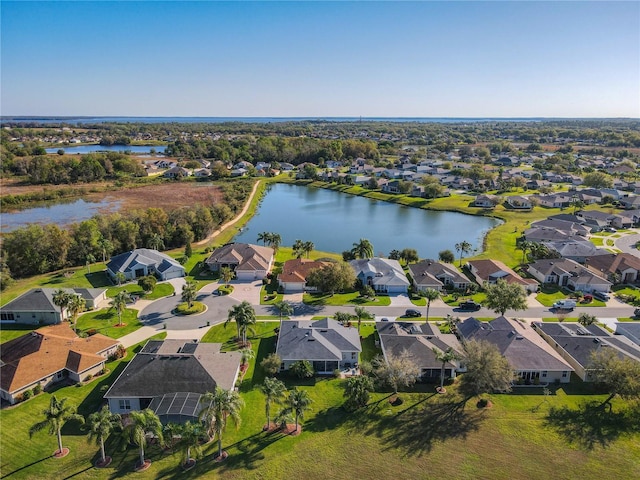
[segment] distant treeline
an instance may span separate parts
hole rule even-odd
[[[5,287],[8,273],[17,278],[55,271],[66,267],[82,265],[100,260],[107,260],[113,255],[139,248],[155,248],[160,250],[181,247],[189,243],[203,239],[217,227],[233,217],[245,204],[253,185],[252,181],[245,179],[222,185],[225,201],[208,206],[198,205],[184,207],[168,212],[160,208],[151,208],[123,213],[97,215],[88,220],[74,224],[67,229],[63,229],[54,224],[42,225],[31,225],[8,233],[3,236],[2,286]]]

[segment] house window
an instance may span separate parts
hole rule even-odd
[[[280,366],[280,369],[281,371],[285,369],[285,364],[283,361]]]
[[[563,371],[562,373],[562,377],[565,378],[567,377],[567,373],[569,373],[567,371]]]
[[[351,359],[355,359],[357,358],[357,354],[356,352],[352,352],[351,355]]]
[[[542,377],[547,377],[547,371],[542,371]]]
[[[123,399],[119,400],[119,408],[121,411],[124,410],[131,410],[130,400],[126,399]]]
[[[56,377],[58,379],[62,379],[63,377],[63,372],[61,371],[59,372],[57,372]]]
[[[14,314],[12,313],[6,313],[2,312],[1,314],[0,312],[0,319],[3,320],[14,320]]]

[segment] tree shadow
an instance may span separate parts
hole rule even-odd
[[[6,474],[2,475],[0,478],[4,479],[9,477],[26,469],[44,461],[50,458],[52,458],[51,454],[50,456],[47,456],[23,466],[18,468],[15,470]]]
[[[110,278],[106,273],[106,271],[99,271],[101,272],[96,272],[85,274],[85,277],[90,284],[94,288],[109,287],[113,285]]]
[[[560,434],[568,443],[577,445],[587,450],[592,450],[597,446],[606,447],[623,435],[634,433],[640,430],[640,405],[635,405],[619,412],[613,412],[604,405],[598,402],[593,401],[581,404],[576,411],[565,406],[560,408],[552,407],[545,418],[545,425]]]

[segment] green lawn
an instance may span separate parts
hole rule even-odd
[[[89,312],[79,317],[77,323],[78,333],[84,333],[93,329],[102,334],[114,338],[119,338],[136,330],[143,326],[137,318],[138,311],[127,308],[122,313],[122,322],[124,326],[118,327],[118,318],[114,309],[103,309]]]
[[[303,302],[309,305],[340,306],[353,305],[364,306],[386,306],[390,305],[390,297],[382,295],[378,296],[371,300],[365,299],[361,297],[358,291],[347,293],[336,293],[333,295],[318,293],[305,293],[303,297]]]
[[[536,296],[536,300],[546,307],[551,307],[555,302],[569,297],[572,292],[561,288],[555,285],[542,285]],[[577,302],[577,306],[582,307],[606,307],[605,303],[594,298],[590,303]]]
[[[14,325],[2,324],[0,328],[0,343],[4,343],[19,337],[33,330],[39,326],[23,325]]]
[[[482,292],[478,292],[470,296],[466,295],[457,296],[450,294],[441,298],[450,306],[456,307],[462,302],[471,300],[482,304],[486,299],[486,293]]]
[[[147,294],[135,283],[130,283],[125,285],[112,287],[107,290],[107,296],[111,298],[116,296],[121,291],[126,291],[133,295],[139,296],[141,299],[150,300],[156,300],[160,298],[168,296],[174,293],[175,289],[170,283],[157,283],[153,291]]]

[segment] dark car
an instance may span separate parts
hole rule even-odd
[[[610,298],[610,296],[605,293],[597,291],[593,291],[595,292],[592,292],[592,296],[597,299],[605,302],[609,300]]]
[[[462,310],[476,311],[480,309],[481,305],[478,303],[474,301],[464,301],[459,304],[459,309]]]
[[[419,311],[414,309],[407,309],[405,313],[405,316],[410,317],[420,317],[421,315]]]

